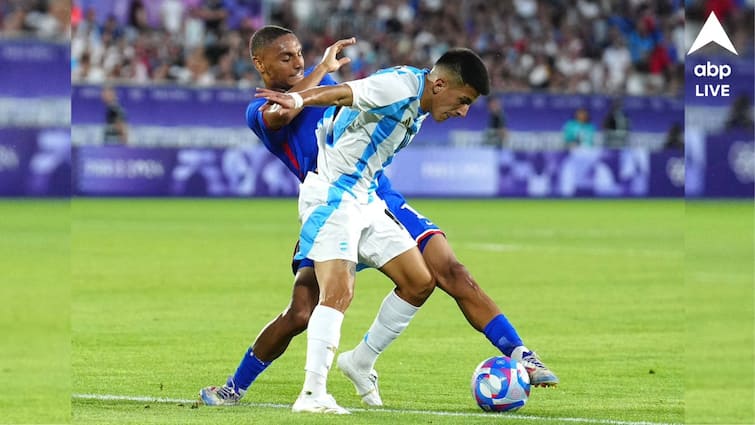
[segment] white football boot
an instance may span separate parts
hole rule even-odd
[[[302,392],[292,406],[292,412],[297,413],[307,412],[308,413],[345,414],[350,414],[350,412],[337,404],[335,400],[331,394],[323,394],[317,397],[308,392]]]
[[[538,387],[554,387],[558,385],[559,381],[558,377],[542,362],[534,351],[529,351],[525,346],[520,346],[515,348],[512,353],[511,358],[522,363],[527,371],[530,378],[531,385]]]
[[[357,395],[359,395],[364,403],[369,406],[382,406],[383,404],[379,391],[378,384],[378,374],[374,369],[367,371],[358,369],[353,363],[353,351],[348,351],[339,355],[337,359],[337,367],[353,384],[356,390]]]

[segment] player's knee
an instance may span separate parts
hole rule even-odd
[[[479,287],[465,266],[458,261],[454,261],[446,265],[446,267],[438,271],[437,276],[437,283],[440,288],[456,299],[472,297],[479,291]]]
[[[428,271],[419,274],[413,278],[412,284],[407,289],[409,300],[413,305],[420,305],[426,301],[432,293],[435,287],[435,280]]]
[[[434,280],[430,274],[427,275],[427,280],[424,281],[420,287],[418,296],[424,300],[428,299],[432,293],[436,285],[435,278]]]
[[[353,286],[340,286],[333,288],[332,286],[329,290],[322,294],[321,304],[323,304],[334,308],[340,311],[344,311],[350,304],[354,295]]]
[[[352,300],[354,296],[354,294],[353,287],[343,287],[338,293],[334,295],[338,298],[337,299],[344,303],[349,304]]]
[[[311,316],[312,310],[311,308],[305,308],[303,305],[298,308],[292,308],[288,310],[287,315],[287,320],[292,329],[298,334],[302,332],[307,329],[309,320]]]

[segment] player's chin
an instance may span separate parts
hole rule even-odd
[[[448,119],[449,118],[448,114],[445,113],[437,115],[433,114],[433,119],[437,122],[442,122]]]

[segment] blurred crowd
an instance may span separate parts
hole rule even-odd
[[[457,2],[430,0],[417,2],[394,0],[381,3],[370,17],[366,11],[373,9],[363,1],[325,1],[329,8],[315,15],[332,16],[326,21],[309,22],[304,26],[321,29],[324,34],[339,34],[370,27],[358,52],[357,76],[387,62],[429,65],[448,48],[457,45],[472,47],[482,55],[489,68],[494,89],[502,91],[519,91],[538,90],[566,93],[678,93],[683,82],[684,9],[679,1],[535,0],[509,0],[493,2],[482,0],[472,0]]]
[[[71,11],[70,1],[62,0],[0,0],[0,36],[30,36],[42,39],[69,40],[71,35],[70,15]]]
[[[346,51],[352,62],[341,70],[335,79],[346,80],[366,76],[378,69],[399,64],[428,67],[450,46],[467,46],[479,52],[489,66],[493,88],[498,91],[523,91],[536,90],[561,93],[658,94],[679,95],[683,89],[683,59],[694,34],[685,33],[685,14],[699,26],[712,10],[724,23],[741,55],[753,55],[752,0],[472,0],[73,0],[72,5],[62,0],[2,2],[2,32],[27,31],[48,35],[71,35],[72,78],[74,82],[97,83],[118,80],[140,83],[170,82],[200,86],[220,85],[250,87],[262,84],[249,59],[248,40],[255,30],[266,23],[282,25],[295,31],[301,40],[307,65],[314,64],[327,46],[339,38],[356,36],[359,43]],[[60,15],[70,13],[70,22]]]

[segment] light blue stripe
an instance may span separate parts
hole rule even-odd
[[[317,236],[323,226],[335,211],[337,207],[329,204],[317,206],[304,223],[301,230],[299,240],[299,249],[295,256],[295,260],[302,260],[308,257]]]
[[[378,123],[372,133],[370,140],[363,153],[357,162],[355,172],[351,174],[342,174],[329,188],[326,205],[317,206],[302,226],[300,234],[300,247],[295,256],[296,261],[307,258],[321,229],[339,206],[345,193],[349,193],[355,197],[353,189],[363,174],[364,170],[367,166],[370,158],[377,152],[378,146],[386,140],[399,124],[399,120],[385,116]],[[358,115],[359,111],[349,109],[348,113],[343,114],[343,119],[339,113],[338,121],[334,127],[340,126],[337,139],[342,135],[344,130]],[[333,115],[334,108],[328,108],[325,113],[321,122]],[[413,100],[409,99],[398,103],[406,105]],[[370,187],[374,186],[374,181]]]
[[[349,193],[352,197],[357,198],[353,191],[353,188],[356,184],[359,178],[359,174],[353,173],[355,174],[343,174],[332,184],[328,194],[328,199],[327,201],[329,205],[339,205],[343,197],[344,193]]]
[[[336,210],[340,207],[344,194],[348,193],[355,197],[353,192],[353,188],[359,178],[353,175],[341,175],[336,182],[329,186],[326,204],[315,207],[315,209],[302,226],[299,239],[300,241],[299,250],[295,255],[295,260],[300,260],[307,258],[321,229]]]
[[[356,171],[361,175],[370,157],[375,154],[380,144],[384,142],[395,129],[398,124],[398,121],[385,117],[379,121],[371,136],[371,140],[365,151],[360,159],[359,164]],[[381,169],[376,175],[371,183],[370,187],[369,202],[373,201],[372,193],[376,187],[377,176],[383,171]]]
[[[345,107],[341,111],[336,118],[334,123],[333,130],[332,139],[328,141],[328,146],[334,146],[335,141],[339,140],[345,131],[348,126],[356,119],[360,112],[359,110],[352,108]]]
[[[399,66],[395,66],[393,67],[381,69],[373,73],[372,75],[377,75],[389,73],[393,73],[404,74],[407,72],[403,70],[404,67]]]
[[[326,109],[324,113],[322,118],[319,120],[317,128],[320,128],[328,122],[332,121],[335,111],[336,107],[332,106]],[[333,142],[333,137],[332,132],[328,131],[326,133],[326,144],[332,146]]]
[[[383,117],[378,123],[374,129],[371,135],[371,139],[369,147],[373,148],[369,150],[374,154],[377,150],[377,146],[384,142],[393,132],[400,121],[386,117]],[[366,158],[369,159],[369,156]]]
[[[354,173],[347,175],[343,173],[333,185],[340,188],[341,192],[336,194],[329,194],[329,203],[336,200],[330,196],[343,196],[343,192],[347,192],[356,198],[353,188],[362,176],[365,168],[367,167],[369,160],[377,151],[378,145],[385,141],[399,123],[386,117],[380,120],[372,133],[370,142],[366,147],[362,155],[357,161]]]
[[[377,190],[379,185],[378,183],[383,173],[383,170],[379,170],[375,175],[373,180],[370,185],[369,190],[370,193],[368,202],[373,202],[374,198],[372,195],[373,192]]]
[[[408,67],[394,68],[390,68],[378,71],[374,75],[392,72],[394,72],[400,75],[410,72],[418,79],[419,87],[417,95],[383,107],[370,110],[370,112],[383,115],[390,116],[395,115],[399,110],[404,109],[406,105],[414,101],[419,101],[419,97],[424,90],[425,80],[428,71],[406,66]],[[403,113],[402,116],[394,117],[400,121],[403,117]],[[424,113],[419,106],[418,109],[421,113]]]
[[[389,105],[378,108],[374,108],[369,111],[370,113],[379,114],[384,116],[391,117],[397,121],[401,121],[403,117],[403,111],[408,105],[417,100],[417,97],[411,97],[393,103]]]
[[[385,141],[395,129],[400,122],[386,117],[379,121],[372,134],[371,135],[371,140],[360,161],[357,171],[361,174],[361,173],[367,164],[370,157],[376,153],[379,145]]]
[[[323,125],[328,119],[332,119],[335,111],[335,107],[331,106],[326,109],[318,123],[318,127]]]

